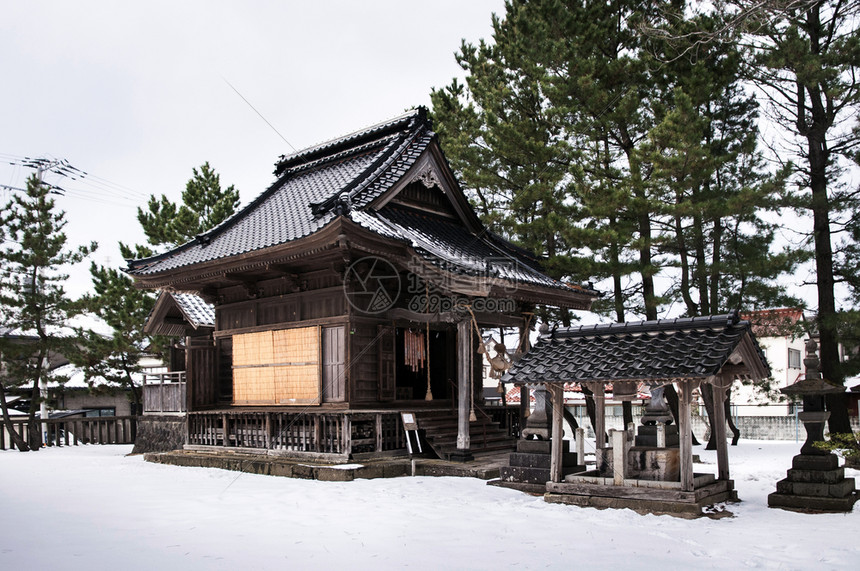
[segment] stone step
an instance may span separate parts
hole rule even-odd
[[[842,498],[853,494],[855,487],[854,478],[847,478],[839,482],[831,484],[825,483],[821,483],[793,482],[786,479],[777,482],[777,493],[783,494],[824,498]]]
[[[424,439],[428,445],[439,458],[448,459],[453,455],[457,454],[457,441],[459,422],[456,412],[446,413],[438,411],[431,415],[417,414],[418,425],[424,432]],[[470,453],[477,454],[488,452],[505,452],[514,450],[516,441],[508,435],[506,429],[501,429],[497,423],[479,414],[477,422],[469,422]]]
[[[550,454],[552,453],[551,442],[550,440],[525,440],[521,439],[517,441],[517,452],[527,453]],[[566,440],[562,440],[562,452],[570,452],[570,441]]]
[[[775,492],[768,495],[768,506],[782,508],[791,510],[808,511],[808,510],[826,512],[850,512],[858,497],[856,493],[838,498],[795,495]]]
[[[533,468],[518,466],[500,467],[500,479],[505,482],[515,482],[535,484],[544,484],[551,480],[550,472],[550,468]],[[585,471],[585,466],[569,466],[562,469],[562,477],[567,475]]]
[[[515,452],[510,455],[509,462],[510,466],[549,469],[551,466],[551,455],[543,454],[535,454]],[[564,467],[578,466],[577,454],[568,452],[563,454],[562,462]]]
[[[787,480],[800,483],[817,483],[834,484],[840,481],[844,478],[844,468],[841,467],[834,470],[805,470],[791,469],[787,470]]]

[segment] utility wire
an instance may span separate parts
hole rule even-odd
[[[295,153],[297,150],[275,127],[252,105],[227,79],[222,76],[222,80],[256,113]]]

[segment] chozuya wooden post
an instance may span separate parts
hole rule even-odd
[[[692,447],[691,406],[693,392],[699,386],[701,381],[677,382],[677,390],[679,398],[679,430],[680,478],[682,491],[694,491],[694,478],[692,458]]]
[[[551,444],[551,467],[550,476],[552,482],[557,483],[562,481],[563,451],[562,443],[563,439],[563,385],[557,384],[546,384],[552,399],[552,421]]]
[[[595,424],[594,428],[595,434],[595,445],[596,449],[602,449],[606,447],[605,414],[605,385],[601,382],[588,382],[584,384],[592,391],[595,404]]]
[[[705,380],[712,384],[714,401],[714,424],[713,428],[717,449],[718,480],[730,480],[726,432],[726,427],[725,404],[727,389],[731,386],[733,379],[731,375],[724,373]]]

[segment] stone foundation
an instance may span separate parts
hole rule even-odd
[[[132,453],[135,454],[151,452],[163,452],[182,449],[185,443],[186,433],[186,416],[154,415],[144,415],[137,417],[137,431],[135,443]]]
[[[834,454],[822,455],[807,455],[801,454],[793,457],[792,468],[787,471],[787,477],[777,483],[777,491],[768,496],[768,506],[792,510],[826,512],[850,512],[857,497],[853,478],[844,478],[844,468],[838,466],[838,459]]]
[[[544,485],[551,479],[551,440],[521,440],[517,441],[517,451],[509,455],[509,466],[500,468],[500,485],[513,484],[526,484],[522,488],[531,491],[529,486],[537,486],[533,491],[543,490]],[[578,464],[577,454],[569,451],[570,441],[564,440],[562,444],[562,478],[566,475],[584,471],[586,466]],[[507,487],[521,488],[515,485]]]
[[[625,478],[658,481],[667,481],[680,482],[680,450],[676,448],[657,448],[638,446],[632,446],[627,453]],[[613,448],[605,448],[597,453],[597,467],[601,475],[605,477],[612,477],[614,472],[613,465]]]

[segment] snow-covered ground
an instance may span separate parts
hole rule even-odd
[[[707,568],[860,569],[860,506],[851,514],[808,515],[767,508],[766,497],[784,475],[800,445],[790,442],[743,441],[730,449],[732,472],[742,502],[728,506],[734,518],[692,520],[637,514],[629,510],[601,510],[547,504],[540,498],[488,485],[478,479],[417,477],[334,483],[252,475],[213,469],[175,467],[144,462],[141,456],[127,456],[130,446],[86,446],[44,450],[37,453],[0,452],[0,569],[377,569],[400,568],[431,569],[702,569]],[[697,449],[705,464],[696,466],[697,471],[715,470],[715,454]]]

